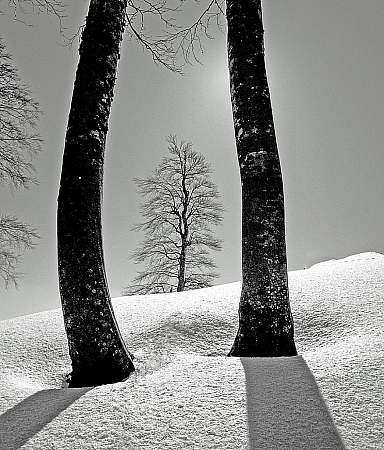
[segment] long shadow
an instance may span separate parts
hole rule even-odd
[[[19,403],[4,413],[0,417],[0,449],[9,450],[14,450],[18,449],[62,412],[83,395],[89,391],[92,387],[77,389],[50,389],[37,392]]]
[[[247,403],[249,450],[341,450],[345,448],[336,428],[312,373],[304,360],[301,356],[285,358],[240,358],[245,372]]]

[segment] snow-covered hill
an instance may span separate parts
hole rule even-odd
[[[231,345],[237,329],[237,310],[241,283],[182,293],[114,299],[116,316],[127,346],[135,355],[136,373],[123,383],[83,389],[61,389],[62,381],[70,367],[61,312],[55,310],[0,322],[0,449],[78,450],[85,449],[197,449],[247,449],[334,449],[379,450],[384,448],[384,256],[376,253],[366,253],[318,264],[309,269],[290,273],[290,291],[297,346],[300,356],[293,358],[229,358],[225,356]]]

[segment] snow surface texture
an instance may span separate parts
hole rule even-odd
[[[384,332],[384,255],[367,253],[340,260],[318,264],[307,270],[289,273],[291,302],[295,322],[296,342],[300,356],[292,358],[225,358],[237,330],[237,312],[241,283],[182,293],[120,298],[114,300],[114,308],[123,337],[135,357],[136,372],[125,382],[93,388],[61,389],[64,375],[71,371],[61,311],[55,310],[0,322],[0,450],[27,449],[51,450],[136,449],[256,450],[384,449]]]

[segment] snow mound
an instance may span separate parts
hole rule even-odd
[[[237,327],[237,310],[241,284],[237,283],[189,292],[136,297],[122,297],[114,300],[115,313],[124,339],[135,356],[136,372],[124,383],[84,389],[60,389],[64,376],[71,369],[61,311],[55,310],[0,322],[0,449],[7,449],[144,449],[261,449],[337,449],[376,450],[384,448],[383,382],[384,378],[384,255],[366,253],[336,261],[330,261],[288,275],[297,346],[300,356],[293,358],[227,358]]]
[[[322,269],[329,270],[331,266],[338,265],[345,263],[356,262],[362,262],[373,259],[379,259],[383,257],[382,253],[372,252],[365,252],[359,254],[351,255],[347,257],[340,259],[333,259],[317,263],[311,266],[308,270],[313,270]]]

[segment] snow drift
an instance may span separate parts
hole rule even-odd
[[[136,372],[125,382],[93,388],[61,389],[65,374],[71,371],[61,311],[55,310],[0,322],[0,448],[5,450],[20,449],[191,449],[339,449],[384,449],[383,383],[384,379],[384,255],[366,253],[341,260],[318,264],[307,270],[291,272],[289,276],[291,301],[297,346],[300,356],[292,358],[226,358],[237,330],[237,310],[241,283],[182,293],[120,298],[113,301],[116,315],[124,339],[135,356]]]

